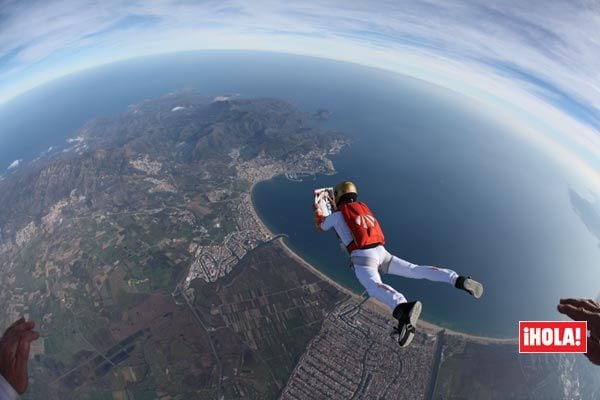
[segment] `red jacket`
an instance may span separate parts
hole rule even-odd
[[[352,202],[342,204],[337,208],[342,214],[346,223],[350,230],[354,241],[347,246],[349,252],[372,245],[379,244],[383,245],[385,242],[384,235],[379,223],[371,211],[365,203],[361,202]]]

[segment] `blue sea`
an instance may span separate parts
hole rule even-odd
[[[418,80],[357,65],[305,57],[269,53],[216,51],[152,57],[104,66],[67,77],[31,91],[0,107],[0,174],[16,159],[31,160],[52,146],[59,147],[89,118],[124,112],[129,104],[189,87],[209,96],[236,93],[243,97],[276,97],[290,100],[309,113],[323,107],[334,112],[329,119],[314,124],[346,133],[357,139],[353,145],[333,159],[338,174],[295,183],[282,177],[257,185],[252,195],[262,218],[276,232],[289,234],[289,245],[328,276],[360,293],[360,288],[333,233],[318,234],[312,225],[312,189],[347,179],[357,182],[361,199],[367,202],[383,225],[389,252],[415,263],[447,267],[480,280],[485,286],[484,296],[479,302],[445,284],[387,276],[386,280],[410,298],[423,301],[425,319],[446,327],[474,334],[504,337],[517,335],[517,320],[562,319],[554,309],[560,297],[594,297],[600,288],[600,248],[597,240],[586,228],[569,201],[570,188],[584,195],[588,189],[578,176],[544,153],[536,144],[476,101]]]

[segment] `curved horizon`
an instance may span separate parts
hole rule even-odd
[[[543,8],[515,3],[488,5],[449,0],[434,4],[422,2],[401,5],[386,1],[347,5],[339,1],[317,2],[284,5],[269,1],[246,3],[239,1],[208,2],[204,3],[164,1],[141,4],[130,4],[116,0],[100,3],[68,1],[61,2],[6,2],[0,10],[0,106],[36,87],[73,73],[115,62],[146,56],[198,50],[224,50],[265,51],[310,56],[374,67],[419,79],[454,91],[481,102],[502,122],[508,124],[584,179],[596,191],[600,192],[600,79],[596,71],[600,61],[600,45],[584,33],[600,30],[600,6],[548,2]]]

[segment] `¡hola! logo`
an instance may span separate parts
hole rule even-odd
[[[519,321],[519,353],[587,353],[587,321]]]
[[[355,220],[356,224],[366,229],[375,227],[375,219],[373,216],[369,215],[358,215]]]

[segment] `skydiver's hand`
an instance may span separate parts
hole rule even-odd
[[[586,357],[593,363],[600,366],[600,341],[597,340],[590,337],[587,344],[588,346],[588,350],[586,354]]]
[[[27,366],[30,350],[30,343],[39,338],[39,333],[33,330],[35,323],[32,321],[26,321],[23,316],[8,328],[0,339],[0,373],[4,378],[19,394],[23,394],[26,390],[28,385],[28,375]]]
[[[559,312],[566,315],[574,320],[581,321],[587,321],[587,326],[591,336],[588,339],[588,351],[586,355],[591,362],[597,365],[600,365],[600,304],[590,299],[561,299],[557,308]]]

